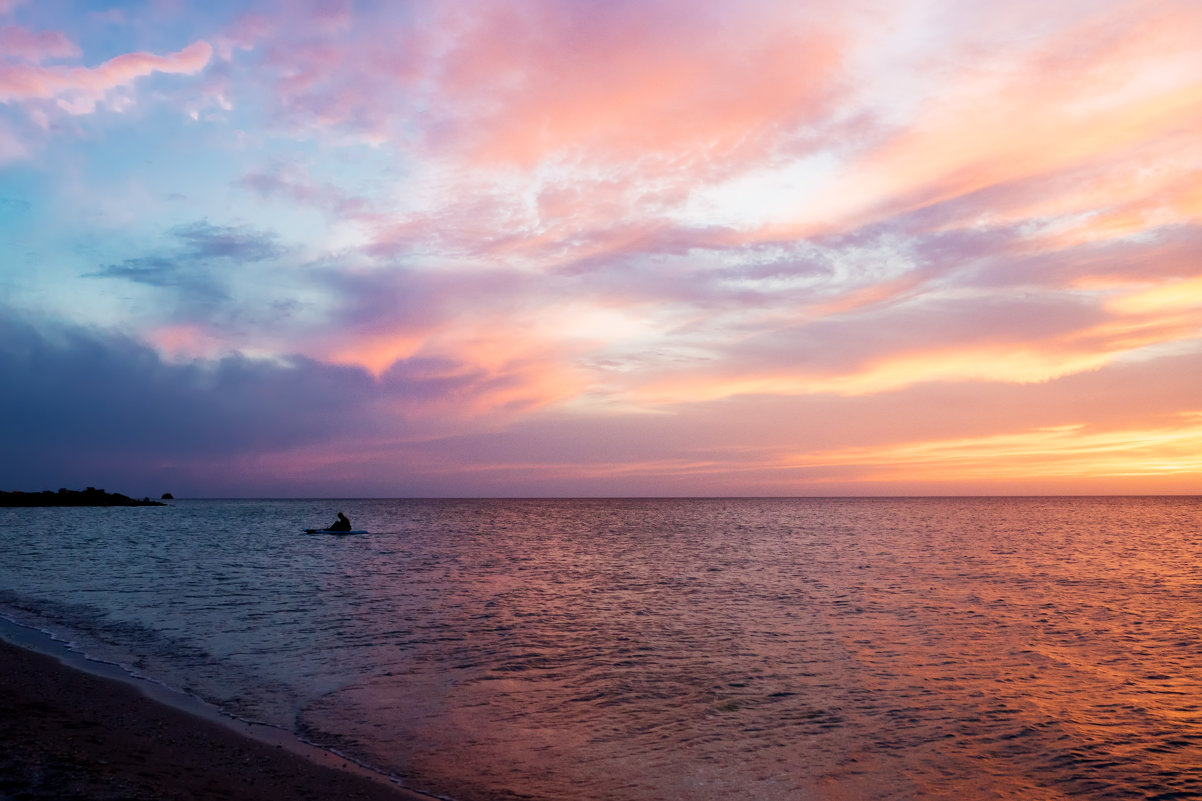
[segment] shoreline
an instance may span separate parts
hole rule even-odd
[[[41,631],[0,618],[0,799],[76,799],[80,801],[220,798],[229,801],[346,798],[364,801],[429,801],[434,797],[403,788],[386,776],[273,727],[237,720],[198,699],[126,673],[119,666],[91,661]]]

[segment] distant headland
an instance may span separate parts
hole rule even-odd
[[[40,492],[6,491],[0,490],[0,507],[44,507],[109,506],[163,506],[167,504],[145,498],[141,500],[134,499],[120,493],[109,493],[102,489],[88,487],[83,491],[60,489],[56,492],[48,490]],[[169,498],[171,493],[165,493],[163,498]]]

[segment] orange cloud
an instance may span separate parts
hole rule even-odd
[[[742,371],[737,365],[715,371],[708,370],[656,378],[627,390],[637,402],[657,406],[705,401],[744,395],[791,395],[830,394],[853,396],[890,392],[928,382],[982,381],[1022,384],[1046,382],[1067,375],[1097,370],[1126,355],[1156,346],[1195,340],[1202,325],[1202,285],[1196,280],[1112,299],[1110,305],[1125,312],[1155,310],[1191,310],[1192,314],[1119,317],[1042,339],[1018,337],[1009,341],[938,347],[880,355],[864,363],[850,364],[842,371],[818,371],[795,365]]]
[[[397,361],[411,357],[419,350],[424,337],[386,332],[378,334],[357,335],[351,342],[332,341],[326,349],[319,352],[322,357],[334,363],[362,366],[378,377]]]
[[[738,377],[702,376],[655,382],[634,390],[635,396],[655,405],[704,401],[741,395],[802,395],[827,393],[850,396],[888,392],[930,381],[991,381],[1017,383],[1037,383],[1073,373],[1095,369],[1113,360],[1113,354],[1102,352],[1057,353],[1044,351],[1040,348],[1011,345],[992,345],[969,348],[940,350],[926,353],[894,355],[842,374],[808,374],[803,371],[774,372]]]
[[[426,383],[445,386],[442,394],[425,397],[405,397],[401,403],[407,415],[427,416],[434,415],[460,420],[497,414],[509,415],[569,400],[585,391],[589,379],[583,372],[572,367],[567,354],[583,346],[572,342],[565,327],[556,336],[550,319],[519,319],[495,313],[471,319],[448,321],[419,330],[369,332],[329,339],[323,346],[322,357],[335,363],[365,367],[380,381],[407,380],[415,377]]]
[[[1197,475],[1202,473],[1202,411],[1185,412],[1158,427],[1094,431],[1083,423],[979,437],[842,449],[816,453],[802,453],[782,461],[781,468],[855,466],[862,480],[950,482],[1042,478],[1086,478]]]
[[[837,181],[837,192],[820,194],[813,204],[798,209],[799,224],[820,230],[828,225],[842,230],[1015,181],[1071,169],[1099,160],[1111,160],[1116,152],[1140,143],[1202,128],[1202,64],[1196,31],[1202,23],[1197,6],[1177,3],[1156,16],[1139,9],[1087,21],[1028,52],[1016,65],[1013,52],[1000,52],[994,61],[987,52],[981,64],[961,70],[959,79],[917,110],[911,123],[886,144],[863,154]],[[1111,198],[1095,198],[1108,206]]]
[[[1113,298],[1108,303],[1109,308],[1121,314],[1141,315],[1154,314],[1170,314],[1190,310],[1196,312],[1192,322],[1202,324],[1202,276],[1190,279],[1172,282]]]

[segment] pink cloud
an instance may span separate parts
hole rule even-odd
[[[17,26],[7,26],[0,29],[0,52],[6,60],[36,63],[51,59],[75,58],[81,55],[80,48],[60,32],[52,31],[32,32],[25,28]]]
[[[527,3],[516,6],[492,6],[458,31],[438,89],[463,115],[457,129],[478,160],[529,164],[555,153],[570,152],[605,161],[666,159],[678,170],[701,158],[724,159],[777,146],[777,137],[827,109],[837,82],[843,44],[838,18],[804,18],[785,5],[766,4],[732,13],[724,6],[705,12],[690,4],[574,6],[555,3]]]
[[[702,158],[718,169],[730,155],[770,152],[787,140],[795,128],[830,107],[839,84],[845,28],[842,14],[804,12],[791,3],[707,4],[704,9],[682,2],[581,4],[529,0],[501,5],[450,3],[412,9],[411,19],[393,19],[381,12],[351,14],[345,9],[300,11],[264,45],[265,65],[275,72],[273,93],[291,124],[328,126],[382,141],[417,142],[431,152],[470,156],[481,163],[530,163],[568,150],[610,162],[638,153],[662,161],[661,170],[700,166]],[[421,108],[419,126],[414,127],[416,108]],[[229,37],[241,37],[241,24]]]
[[[254,56],[280,122],[297,135],[366,140],[417,157],[445,176],[420,207],[401,218],[370,220],[374,254],[395,257],[411,247],[436,245],[456,253],[564,265],[666,244],[662,233],[691,228],[666,220],[698,187],[789,156],[800,148],[798,129],[823,124],[840,98],[849,19],[840,13],[806,11],[791,3],[717,4],[657,3],[570,4],[531,0],[505,5],[449,4],[416,7],[405,20],[377,10],[329,14],[307,6],[266,34],[253,24],[240,22],[226,35],[230,42],[256,40]],[[312,190],[258,178],[254,190],[316,201]],[[539,199],[535,209],[524,209],[513,199],[530,191]],[[510,173],[515,165],[525,173],[518,189]]]
[[[163,56],[141,52],[130,53],[118,56],[94,68],[80,67],[50,67],[23,65],[0,66],[0,102],[7,102],[57,98],[73,113],[89,113],[108,91],[128,84],[139,78],[158,72],[173,74],[194,74],[203,69],[211,57],[212,49],[208,42],[198,41],[177,52]]]
[[[303,6],[272,31],[245,19],[231,30],[229,39],[262,44],[260,65],[282,119],[300,131],[328,130],[333,137],[356,136],[439,160],[463,182],[455,203],[487,184],[474,176],[520,166],[539,200],[539,217],[523,220],[522,232],[549,240],[671,215],[700,187],[810,151],[858,157],[834,173],[827,188],[797,210],[798,225],[762,229],[759,239],[794,239],[836,224],[843,230],[1004,185],[1104,161],[1118,150],[1192,127],[1201,108],[1194,85],[1196,5],[1170,1],[1151,14],[1135,3],[1060,9],[1030,26],[1038,3],[1003,9],[918,4],[894,9],[892,18],[871,19],[855,12],[806,12],[789,3],[719,4],[567,4],[529,0],[502,5],[442,4],[414,9],[409,19],[334,3]],[[932,41],[895,53],[887,29],[917,15],[932,18]],[[899,81],[921,101],[901,119],[875,88]],[[412,232],[447,218],[443,211],[427,209],[393,228]],[[513,212],[499,210],[495,220],[503,231],[513,232]],[[478,219],[472,229],[488,240],[485,221]],[[494,186],[497,194],[513,195],[514,186]],[[1033,200],[1015,197],[1015,213]]]

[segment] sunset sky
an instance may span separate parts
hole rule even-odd
[[[858,2],[626,0],[147,2],[0,1],[0,395],[1,490],[101,486],[116,492],[205,496],[491,496],[1202,493],[1202,2],[873,0]]]

